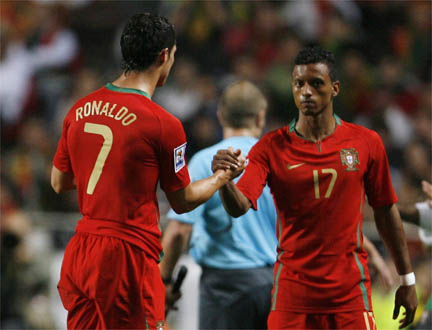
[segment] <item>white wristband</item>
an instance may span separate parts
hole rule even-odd
[[[416,283],[415,278],[415,274],[412,272],[404,275],[400,275],[401,285],[402,286],[407,286],[414,285]]]

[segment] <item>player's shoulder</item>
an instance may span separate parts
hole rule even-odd
[[[341,120],[342,124],[342,125],[346,130],[346,134],[350,134],[352,137],[361,139],[366,140],[372,142],[380,141],[381,139],[378,133],[375,131],[371,129],[361,125],[344,121]]]
[[[71,110],[84,104],[90,101],[99,100],[104,100],[108,102],[114,100],[121,103],[123,100],[127,107],[132,107],[134,112],[142,115],[146,118],[152,118],[160,122],[161,125],[172,125],[177,126],[181,125],[181,121],[176,117],[161,106],[153,101],[147,93],[133,89],[114,87],[110,82],[89,94],[79,99],[74,105]]]
[[[270,139],[279,137],[286,134],[286,131],[290,128],[287,126],[280,126],[282,127],[275,128],[270,130],[263,135],[263,137],[270,138]]]
[[[179,119],[164,108],[160,105],[156,103],[152,100],[151,103],[149,107],[149,111],[157,118],[158,118],[161,124],[162,125],[172,126],[170,125],[178,126],[182,126],[180,119]]]
[[[271,145],[281,140],[285,140],[285,139],[289,138],[289,127],[287,126],[282,126],[284,127],[277,128],[269,131],[263,135],[257,144],[261,146],[266,145]]]

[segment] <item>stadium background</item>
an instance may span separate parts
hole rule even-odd
[[[222,89],[230,82],[243,78],[256,82],[268,96],[270,103],[267,131],[288,123],[297,113],[290,92],[291,66],[295,55],[302,46],[317,43],[333,51],[337,57],[342,90],[336,101],[335,112],[345,120],[358,123],[378,131],[383,139],[389,156],[394,185],[401,202],[408,203],[424,200],[419,184],[422,179],[431,180],[431,1],[289,1],[107,1],[85,0],[53,1],[7,1],[1,0],[0,92],[1,124],[1,329],[42,329],[63,328],[64,316],[55,287],[64,247],[71,235],[79,216],[74,192],[58,196],[50,189],[50,167],[65,113],[76,99],[112,80],[120,73],[119,38],[125,19],[136,12],[151,11],[168,17],[176,26],[178,48],[175,64],[166,86],[156,91],[153,99],[182,120],[188,137],[187,157],[221,139],[221,130],[216,119],[217,101]],[[412,258],[417,276],[420,305],[418,315],[431,289],[431,250],[420,241],[416,228],[408,225],[406,229]],[[382,329],[396,329],[398,323],[391,320],[394,289],[385,290],[372,271],[374,282],[374,307],[378,325]],[[375,243],[388,262],[389,257],[378,236],[368,208],[365,212],[365,232]],[[168,205],[162,193],[160,200],[163,226]]]

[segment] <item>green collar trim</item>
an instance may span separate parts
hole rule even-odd
[[[111,83],[108,83],[104,86],[108,89],[112,91],[126,93],[132,93],[142,95],[150,99],[151,101],[151,96],[146,92],[141,90],[129,88],[123,88],[115,86]]]
[[[164,255],[164,251],[161,251],[159,258],[160,259],[156,262],[159,263],[160,263],[164,257],[165,253]]]
[[[341,119],[338,115],[334,114],[335,120],[336,120],[336,124],[340,126],[342,125],[341,120]]]
[[[297,120],[295,117],[290,123],[289,126],[289,131],[290,133],[294,131],[295,131],[295,127]]]
[[[296,121],[297,123],[297,118],[295,118],[290,122],[289,127],[289,131],[290,133],[295,131]],[[338,115],[334,114],[334,119],[335,117],[336,123],[339,127],[340,126],[342,125],[341,120],[341,119]]]

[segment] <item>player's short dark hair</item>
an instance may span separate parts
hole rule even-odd
[[[160,16],[149,13],[134,14],[127,22],[122,34],[120,42],[122,55],[123,59],[122,68],[125,72],[132,71],[143,71],[153,64],[161,50],[168,48],[170,52],[176,41],[174,26],[165,18]]]
[[[264,95],[258,87],[249,81],[243,80],[230,84],[224,91],[220,99],[219,108],[220,113],[225,123],[225,125],[234,128],[247,128],[252,126],[259,112],[267,109],[267,101]]]
[[[336,63],[334,54],[331,52],[321,48],[318,46],[310,46],[312,47],[307,47],[301,50],[297,55],[295,59],[295,65],[311,64],[318,63],[323,63],[327,65],[329,71],[329,75],[332,81],[338,80],[338,76],[336,68]]]

